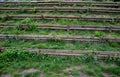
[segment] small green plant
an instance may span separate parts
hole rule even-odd
[[[31,30],[29,31],[34,30],[36,29],[36,27],[34,23],[31,23],[31,19],[29,18],[27,18],[21,21],[21,22],[16,24],[16,28],[19,30]]]
[[[22,24],[26,24],[31,23],[32,20],[30,18],[26,18],[21,21]]]
[[[86,54],[82,57],[81,57],[83,62],[84,62],[87,63],[85,62],[95,64],[99,61],[98,60],[97,56],[96,56],[91,53],[87,54]]]
[[[120,45],[120,44],[116,42],[113,42],[109,44],[113,47],[119,47]]]
[[[31,31],[36,29],[36,27],[34,23],[30,23],[32,24],[29,24],[28,29],[29,30]]]
[[[94,33],[94,37],[95,36],[99,37],[104,35],[104,33],[100,31],[95,31]]]

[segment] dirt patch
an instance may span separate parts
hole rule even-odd
[[[79,77],[92,77],[90,76],[89,76],[86,74],[82,72],[81,71]]]
[[[27,69],[23,70],[20,72],[21,74],[30,73],[39,72],[39,70],[38,69],[30,68],[32,69]]]
[[[81,71],[78,77],[92,77],[88,75],[82,72]],[[69,77],[74,77],[74,75],[69,75]]]
[[[26,69],[21,71],[19,74],[21,74],[22,77],[25,77],[25,74],[30,73],[40,72],[38,71],[40,70],[32,68],[30,69]],[[43,77],[41,73],[40,74],[38,77]]]
[[[44,77],[45,74],[43,73],[39,73],[41,74],[37,77]]]
[[[103,73],[104,77],[110,77],[112,76],[108,73],[105,72]]]
[[[69,77],[75,77],[73,75],[69,75]]]
[[[12,77],[12,75],[10,74],[2,74],[4,75],[0,75],[0,77]]]
[[[85,67],[86,66],[72,66],[74,67],[70,67],[63,70],[64,72],[68,72],[74,69],[78,70]]]
[[[20,77],[24,77],[25,74],[30,73],[40,72],[40,70],[32,68],[31,69],[27,69],[19,71],[19,73],[18,74],[22,76]],[[0,77],[13,77],[13,75],[11,74],[4,74],[0,75]],[[44,77],[45,74],[42,72],[41,72],[38,77]]]

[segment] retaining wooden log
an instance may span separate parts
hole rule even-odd
[[[67,31],[72,30],[91,30],[89,31],[94,30],[107,31],[120,31],[120,27],[118,26],[89,26],[75,25],[56,25],[42,24],[36,24],[35,27],[41,29],[46,29],[59,30],[69,30]],[[0,27],[3,28],[7,27],[10,28],[11,27],[12,28],[16,26],[15,24],[10,24],[0,23]],[[31,25],[27,24],[20,24],[20,28],[21,26],[24,30],[25,27],[25,29],[29,27]]]
[[[53,7],[49,7],[47,8],[43,7],[41,8],[0,8],[0,12],[19,12],[24,10],[26,12],[35,12],[33,11],[38,12],[57,12],[55,11],[64,12],[88,12],[86,13],[90,12],[94,12],[105,13],[120,13],[120,9],[118,8],[76,8],[62,7],[56,7],[58,8]]]
[[[57,36],[45,35],[29,35],[25,34],[27,35],[20,34],[16,35],[8,34],[0,34],[0,39],[11,38],[15,39],[18,38],[26,40],[45,40],[50,39],[57,40],[61,40],[70,41],[74,40],[79,41],[100,41],[98,42],[102,41],[106,42],[104,41],[109,42],[120,42],[120,38],[110,37],[112,38],[106,37],[98,37],[84,36],[63,36],[57,35],[59,36],[55,35]]]
[[[9,15],[5,17],[2,19],[7,18],[9,20],[13,19],[14,20],[19,20],[27,18],[30,18],[36,20],[47,20],[60,19],[70,19],[68,20],[73,19],[81,20],[82,22],[82,20],[93,21],[100,21],[113,22],[120,22],[120,18],[118,17],[113,17],[115,18],[111,17],[89,17],[75,16],[56,16],[58,15],[54,16],[40,15],[30,15],[32,16],[28,15],[30,16],[26,15]]]
[[[116,6],[120,6],[120,2],[88,2],[74,1],[54,1],[56,2],[51,1],[47,2],[44,2],[40,1],[42,2],[39,1],[37,2],[0,2],[0,7],[2,5],[3,6],[7,5],[16,6],[18,5],[23,6],[29,6],[27,5],[34,6],[74,6],[72,5],[79,6],[87,6],[85,5],[94,6],[98,6],[111,7],[112,5],[112,7]]]

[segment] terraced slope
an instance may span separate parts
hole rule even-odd
[[[0,2],[0,57],[1,61],[0,68],[1,66],[0,72],[1,76],[5,77],[4,73],[10,73],[8,75],[12,77],[11,75],[20,76],[29,76],[38,77],[36,76],[45,77],[67,77],[65,76],[71,77],[75,76],[86,77],[118,77],[120,76],[119,72],[120,72],[119,68],[120,60],[120,2],[84,2],[76,1],[72,2],[68,1],[52,1],[46,2]],[[22,69],[26,69],[30,68],[37,68],[28,70],[28,75],[24,73],[26,70],[20,71]],[[109,67],[109,64],[103,64],[106,62],[111,63]],[[78,66],[78,68],[71,69],[75,66]],[[32,76],[30,71],[30,70],[32,70]],[[83,66],[80,69],[79,66]],[[16,73],[15,70],[19,70]],[[65,71],[69,68],[70,70]],[[92,72],[90,71],[92,67]],[[95,69],[94,67],[95,64]]]

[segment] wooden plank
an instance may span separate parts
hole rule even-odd
[[[49,6],[60,5],[58,6],[63,5],[61,6],[66,5],[70,5],[83,6],[87,5],[96,6],[103,6],[107,7],[116,6],[120,6],[120,2],[88,2],[74,1],[53,1],[55,2],[51,1],[47,2],[49,1],[45,2],[40,1],[42,2],[38,1],[36,2],[0,2],[0,5],[13,5],[11,6],[20,5],[24,5],[22,6],[26,5],[24,6],[28,5],[39,6],[37,5],[42,6],[47,6],[45,5]]]
[[[54,36],[46,35],[29,35],[25,34],[27,35],[21,34],[16,35],[8,34],[0,34],[0,39],[11,38],[15,38],[13,39],[18,38],[29,40],[47,40],[48,39],[59,40],[72,41],[72,40],[81,41],[101,41],[114,42],[120,42],[120,38],[110,37],[112,38],[104,37],[98,37],[84,36],[62,36],[58,35]]]
[[[10,21],[10,19],[17,20],[28,18],[30,18],[36,20],[47,20],[60,19],[74,19],[81,20],[94,21],[100,21],[113,22],[113,21],[116,22],[120,22],[120,18],[118,17],[113,17],[115,18],[111,17],[89,17],[75,16],[57,16],[59,15],[54,16],[40,15],[30,15],[32,16],[26,15],[10,15],[4,18],[8,18]]]
[[[38,24],[34,26],[36,26],[36,28],[43,29],[49,29],[62,30],[69,30],[67,31],[72,30],[94,30],[107,31],[120,31],[120,27],[118,26],[88,26],[74,25],[56,25],[42,24]],[[12,28],[16,26],[15,24],[10,24],[0,23],[0,27],[2,28],[7,27],[12,27]],[[18,26],[24,27],[25,26],[29,26],[29,24],[22,24]]]
[[[35,8],[34,10],[37,12],[53,12],[57,11],[64,12],[103,12],[103,13],[107,12],[108,14],[108,12],[113,13],[119,13],[120,11],[120,9],[118,8],[74,8],[64,7],[60,7],[54,8],[56,7],[52,7],[44,8],[46,7],[42,7],[40,8]],[[33,8],[21,8],[23,9],[19,8],[0,8],[0,12],[16,12],[22,10],[29,11],[33,11]]]

